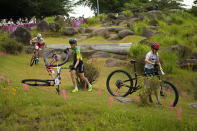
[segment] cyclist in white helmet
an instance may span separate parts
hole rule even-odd
[[[37,36],[30,40],[30,44],[32,44],[32,42],[35,42],[35,46],[34,44],[35,48],[33,51],[33,53],[34,55],[36,51],[38,51],[38,55],[37,62],[39,62],[40,53],[40,49],[41,51],[42,49],[45,45],[45,43],[44,39],[43,39],[41,34],[39,33],[38,32]]]

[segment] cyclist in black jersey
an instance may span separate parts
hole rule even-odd
[[[73,84],[75,88],[72,92],[74,93],[79,91],[78,90],[76,79],[76,71],[78,71],[79,75],[80,78],[85,81],[88,86],[88,91],[92,91],[92,86],[89,82],[88,80],[84,75],[84,66],[81,53],[80,49],[77,45],[77,40],[74,38],[73,38],[69,40],[69,45],[70,43],[71,48],[73,51],[73,57],[74,55],[73,59],[74,57],[73,63],[70,67],[71,71],[71,76]]]

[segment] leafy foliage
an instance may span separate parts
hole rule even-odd
[[[13,54],[17,54],[21,53],[23,49],[23,45],[15,40],[16,39],[7,38],[6,40],[0,43],[0,45],[3,51],[7,52],[5,53]]]
[[[44,16],[50,16],[54,15],[67,14],[70,10],[71,12],[71,1],[69,0],[16,0],[18,1],[12,0],[1,0],[0,3],[0,16],[3,18],[13,18],[17,19],[20,17],[30,17],[35,16],[39,17]],[[7,8],[4,8],[5,7]]]
[[[93,61],[90,63],[89,63],[85,61],[84,64],[85,70],[84,68],[84,73],[87,78],[91,84],[96,81],[96,80],[99,76],[99,70],[95,67],[93,65],[94,61]],[[83,82],[78,76],[77,81],[78,88],[79,87],[83,88],[85,83],[84,84],[84,80]]]

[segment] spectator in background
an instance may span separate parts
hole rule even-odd
[[[98,10],[95,6],[94,11],[94,13],[97,18],[98,12]]]
[[[25,23],[28,23],[28,19],[29,18],[25,17]]]
[[[159,10],[159,5],[157,3],[155,6],[156,11],[157,10]]]

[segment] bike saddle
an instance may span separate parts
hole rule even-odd
[[[136,61],[133,59],[130,60],[131,63],[135,63]]]

